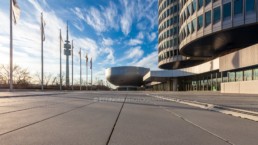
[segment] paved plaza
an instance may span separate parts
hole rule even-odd
[[[90,92],[18,92],[12,93],[0,92],[0,144],[3,145],[229,145],[257,145],[258,140],[257,136],[258,132],[258,122],[231,116],[220,113],[157,98],[154,96],[161,96],[209,103],[256,111],[258,107],[258,96],[249,95],[224,94],[208,92],[181,92],[176,93],[170,92],[137,92],[99,91],[93,92]]]

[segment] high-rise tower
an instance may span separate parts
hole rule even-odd
[[[68,32],[69,32],[68,27],[68,21],[67,23],[67,35],[66,40],[64,46],[65,50],[64,48],[64,55],[66,55],[66,86],[69,86],[69,57],[71,54],[71,45],[70,44]]]

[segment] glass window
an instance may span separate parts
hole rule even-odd
[[[235,72],[228,72],[228,73],[229,80],[227,81],[231,82],[235,82]]]
[[[231,18],[231,2],[229,3],[227,3],[223,5],[223,19]]]
[[[246,8],[245,6],[246,12],[251,12],[255,11],[255,0],[246,0],[246,6],[245,4]]]
[[[197,19],[194,19],[192,22],[192,33],[196,31],[197,27]]]
[[[220,11],[220,7],[216,7],[215,9],[214,7],[213,14],[213,22],[214,24],[220,21],[221,15]]]
[[[254,79],[254,80],[258,80],[258,69],[254,69],[253,72],[254,70],[254,77],[253,75]]]
[[[189,23],[187,24],[188,28],[188,33],[191,34],[192,32],[191,23]]]
[[[205,27],[206,27],[211,24],[211,11],[209,11],[205,13]]]
[[[212,0],[205,0],[205,6],[207,6],[211,1]]]
[[[198,9],[200,9],[203,5],[203,0],[198,0]]]
[[[197,28],[198,30],[203,27],[203,15],[199,15],[201,16],[198,16],[197,20],[198,18],[198,26],[197,24],[198,27]]]
[[[197,7],[196,2],[196,0],[193,0],[192,5],[192,12],[194,13],[195,12]]]
[[[234,13],[235,15],[240,14],[242,14],[243,10],[242,5],[243,7],[243,0],[234,0]]]
[[[252,70],[248,70],[244,71],[244,81],[247,81],[252,80]]]
[[[188,16],[191,16],[191,6],[193,5],[189,4],[187,8],[188,12]]]
[[[240,72],[236,72],[236,81],[243,81],[243,71],[238,71]]]

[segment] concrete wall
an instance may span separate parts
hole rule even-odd
[[[225,71],[232,70],[240,68],[242,68],[250,66],[257,65],[258,63],[258,44],[251,46],[240,50],[226,55],[221,57],[220,56],[219,65],[220,71]]]
[[[224,93],[235,93],[252,94],[258,94],[258,80],[254,80],[252,81],[248,81],[234,82],[230,82],[222,83],[221,86],[221,92]]]

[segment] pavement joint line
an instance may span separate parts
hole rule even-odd
[[[170,110],[165,107],[155,104],[156,105],[163,109],[163,110],[168,112],[174,115],[188,123],[208,133],[216,137],[217,138],[218,138],[223,141],[231,145],[235,145],[235,144],[224,138],[206,129],[191,121],[186,118],[185,118],[181,115]]]
[[[106,143],[106,145],[108,145],[110,141],[115,128],[121,113],[125,103],[126,102],[127,94],[126,97],[125,97],[122,105],[120,109],[114,124],[112,128],[111,132]]]
[[[258,122],[258,113],[256,112],[250,111],[239,109],[232,108],[228,107],[224,107],[217,105],[216,105],[205,103],[195,101],[183,100],[172,98],[168,98],[160,96],[153,96],[153,97],[165,100],[179,103],[195,107],[201,108],[207,110],[213,111],[237,117],[250,120],[253,121]]]
[[[2,98],[11,98],[24,97],[29,97],[36,96],[34,97],[43,96],[50,96],[55,95],[66,94],[68,93],[53,93],[51,94],[32,94],[20,95],[6,96],[0,96],[0,100]]]
[[[0,113],[0,116],[3,115],[17,112],[29,110],[34,109],[41,108],[45,107],[50,106],[61,104],[64,104],[65,102],[57,102],[59,103],[54,103],[45,105],[41,105],[27,108],[17,110],[5,112]],[[73,101],[69,101],[70,102],[79,101],[77,100],[71,100]],[[67,100],[66,103],[67,102],[68,102]]]
[[[54,115],[38,121],[31,123],[21,127],[19,127],[15,129],[5,132],[0,134],[0,137],[13,132],[26,128],[31,126],[45,121],[51,119],[62,115],[76,110],[96,103],[98,102],[90,102],[92,103],[88,103],[88,104],[77,107],[74,108],[58,114]]]

